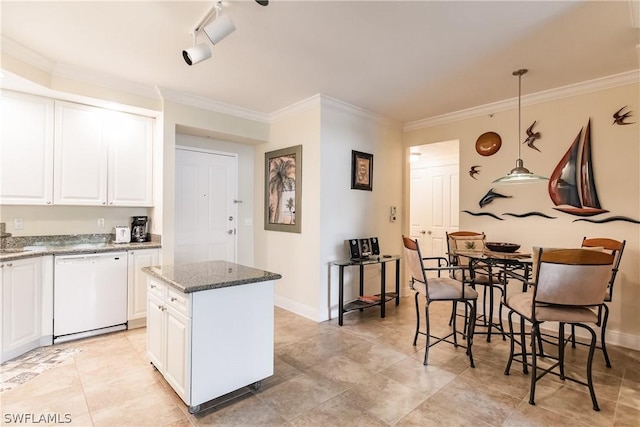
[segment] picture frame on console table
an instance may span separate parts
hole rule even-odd
[[[265,153],[265,185],[264,230],[301,233],[302,208],[301,204],[302,188],[302,145],[294,146]]]

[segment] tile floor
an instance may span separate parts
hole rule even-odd
[[[606,369],[601,354],[596,354],[594,365],[596,389],[601,411],[593,412],[586,388],[550,375],[539,382],[535,407],[528,404],[529,378],[515,365],[508,377],[503,373],[508,353],[508,343],[495,335],[490,343],[478,335],[474,346],[476,369],[470,368],[464,351],[443,343],[432,348],[429,367],[423,366],[424,338],[416,348],[412,344],[415,316],[412,298],[403,298],[399,307],[388,304],[386,318],[381,320],[377,309],[348,313],[343,328],[334,320],[319,324],[276,307],[275,375],[263,381],[261,388],[231,402],[195,415],[188,414],[187,408],[145,358],[145,329],[137,329],[60,345],[81,350],[63,362],[10,391],[1,393],[2,425],[18,424],[15,417],[30,414],[33,425],[47,425],[41,417],[53,417],[50,424],[82,426],[183,426],[206,425],[261,426],[382,426],[390,425],[497,426],[640,426],[640,352],[610,346],[613,368]],[[434,303],[435,323],[446,325],[449,313],[449,305]],[[568,349],[568,365],[586,358],[586,349]]]

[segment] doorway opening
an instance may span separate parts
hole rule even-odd
[[[410,161],[410,235],[412,239],[417,239],[425,257],[438,256],[446,257],[447,248],[446,233],[459,230],[459,139],[411,147],[410,152],[420,154],[413,155]]]

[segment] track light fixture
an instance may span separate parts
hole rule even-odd
[[[211,57],[212,53],[210,47],[205,43],[196,44],[196,39],[199,32],[203,30],[213,45],[216,44],[235,31],[235,26],[229,16],[225,14],[219,14],[222,10],[222,2],[218,0],[196,26],[193,32],[194,41],[194,45],[190,48],[183,50],[182,54],[185,61],[189,66],[196,64]],[[215,12],[216,17],[213,21],[209,22]]]

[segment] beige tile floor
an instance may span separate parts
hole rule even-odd
[[[431,425],[453,426],[640,426],[640,352],[610,346],[613,368],[606,369],[601,354],[596,354],[594,365],[596,391],[602,411],[594,412],[586,388],[550,375],[539,382],[535,407],[528,403],[529,377],[516,365],[509,376],[503,374],[508,352],[508,343],[495,336],[490,343],[478,335],[474,347],[476,369],[470,368],[464,351],[443,343],[432,348],[429,367],[423,366],[424,338],[416,348],[412,344],[415,316],[412,298],[403,298],[400,306],[387,305],[387,318],[381,319],[377,309],[348,313],[343,328],[334,320],[319,324],[276,307],[275,375],[263,381],[262,387],[228,403],[196,415],[189,414],[187,408],[145,358],[145,329],[137,329],[63,344],[82,350],[55,367],[1,395],[2,425],[14,425],[15,415],[30,414],[37,419],[41,416],[56,416],[68,426],[161,426],[223,425],[236,426],[339,426]],[[446,326],[450,306],[434,303],[435,323]],[[586,349],[568,349],[568,369],[586,358]]]

